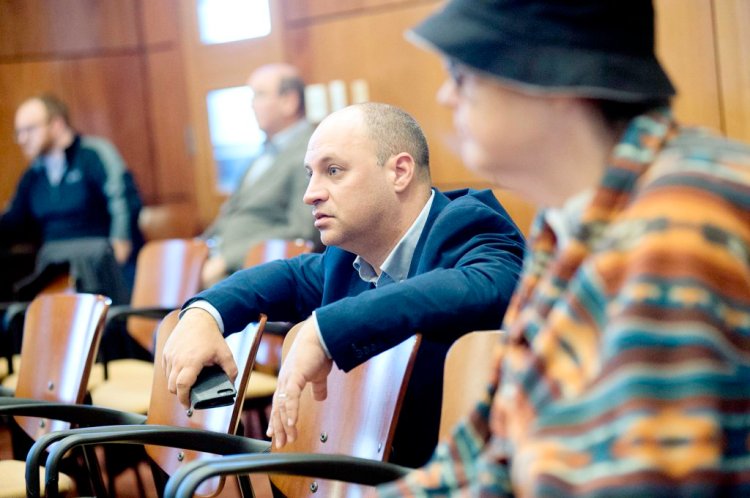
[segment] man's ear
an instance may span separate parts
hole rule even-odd
[[[58,116],[54,116],[49,119],[48,125],[54,136],[59,136],[59,134],[66,130],[67,126],[64,121],[62,117]]]
[[[299,97],[295,92],[291,91],[287,91],[281,95],[281,105],[286,116],[296,116],[300,104]]]
[[[416,165],[412,156],[406,152],[402,152],[390,158],[388,162],[392,172],[393,184],[396,192],[402,192],[414,181]]]

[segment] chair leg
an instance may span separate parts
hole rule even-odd
[[[271,397],[262,399],[254,399],[246,402],[243,408],[243,419],[246,427],[245,436],[257,439],[268,439],[265,433],[270,420],[269,417],[271,406]]]
[[[246,476],[238,476],[238,480],[241,496],[244,498],[255,498],[255,495],[253,491],[249,476],[245,475]]]
[[[138,464],[133,469],[135,476],[136,483],[140,497],[144,498],[148,498],[144,483],[141,474],[140,469],[142,465]]]
[[[85,446],[83,448],[83,456],[86,467],[89,471],[89,478],[91,486],[95,496],[100,497],[108,497],[110,495],[103,480],[101,469],[95,447]]]

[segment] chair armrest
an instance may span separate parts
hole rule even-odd
[[[11,325],[19,316],[24,314],[31,303],[30,301],[16,301],[14,302],[10,302],[2,303],[1,309],[5,311],[3,316],[2,325],[2,330],[4,333],[8,333]]]
[[[70,430],[56,446],[50,450],[46,465],[46,487],[48,496],[57,493],[60,465],[63,456],[73,448],[83,445],[112,443],[139,444],[148,444],[172,447],[223,455],[270,451],[269,441],[256,440],[239,436],[203,430],[159,425],[120,426],[99,427],[94,430],[87,428]],[[40,438],[29,453],[27,460],[27,489],[35,477],[28,475],[30,469],[38,469],[43,448],[35,448]],[[53,441],[49,440],[43,444],[48,447]],[[29,496],[33,496],[30,489]]]
[[[88,430],[99,430],[107,428],[114,424],[121,426],[125,424],[144,424],[146,419],[145,415],[128,413],[97,406],[54,403],[40,400],[21,398],[0,398],[0,415],[13,415],[49,418],[86,426],[106,425],[104,428],[94,427],[87,427]],[[39,462],[47,447],[69,433],[79,429],[71,429],[45,434],[36,441],[27,455],[27,460]],[[26,470],[30,491],[36,489],[36,496],[39,496],[39,463],[34,467]]]
[[[53,444],[71,435],[73,435],[80,429],[67,429],[48,433],[37,439],[27,453],[25,477],[27,485],[27,496],[41,498],[40,479],[40,468],[48,447]],[[111,432],[112,426],[108,425],[101,427],[91,427],[85,428],[90,432],[107,433]]]
[[[133,317],[137,317],[156,320],[161,320],[169,313],[175,309],[174,307],[164,307],[160,306],[150,307],[133,307],[129,305],[116,305],[109,308],[105,321],[104,332],[98,354],[98,361],[102,363],[104,367],[104,376],[105,380],[109,378],[108,362],[118,357],[111,346],[106,346],[111,340],[115,338],[121,333],[126,333],[126,328],[127,319]]]
[[[266,334],[266,333],[275,335],[279,335],[283,336],[296,324],[293,322],[273,322],[267,321],[264,328],[263,333]]]
[[[172,307],[133,307],[129,305],[118,305],[116,306],[111,306],[107,314],[106,320],[106,324],[116,321],[122,321],[132,316],[137,316],[145,318],[161,319],[176,308]]]
[[[97,406],[60,403],[52,403],[44,401],[18,398],[0,398],[0,415],[26,416],[48,418],[80,425],[92,426],[134,424],[143,424],[147,418],[143,415],[125,412]]]
[[[289,453],[275,454],[250,454],[236,455],[191,462],[178,470],[168,481],[164,493],[164,498],[192,497],[200,484],[205,480],[212,477],[231,474],[270,473],[305,476],[368,485],[376,485],[392,481],[404,476],[412,469],[388,463],[344,455],[332,455]]]

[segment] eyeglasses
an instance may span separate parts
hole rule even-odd
[[[465,68],[454,60],[449,60],[446,65],[446,69],[451,79],[457,90],[460,90],[464,85],[467,76],[467,72]]]
[[[16,128],[14,132],[14,138],[17,143],[21,136],[27,134],[32,133],[41,128],[48,125],[48,122],[44,122],[42,123],[38,123],[29,125],[22,127]]]

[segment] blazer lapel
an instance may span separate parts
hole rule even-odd
[[[409,270],[408,277],[412,277],[417,274],[418,267],[428,238],[434,223],[440,213],[449,203],[450,199],[438,190],[434,188],[435,196],[426,221],[413,255]]]

